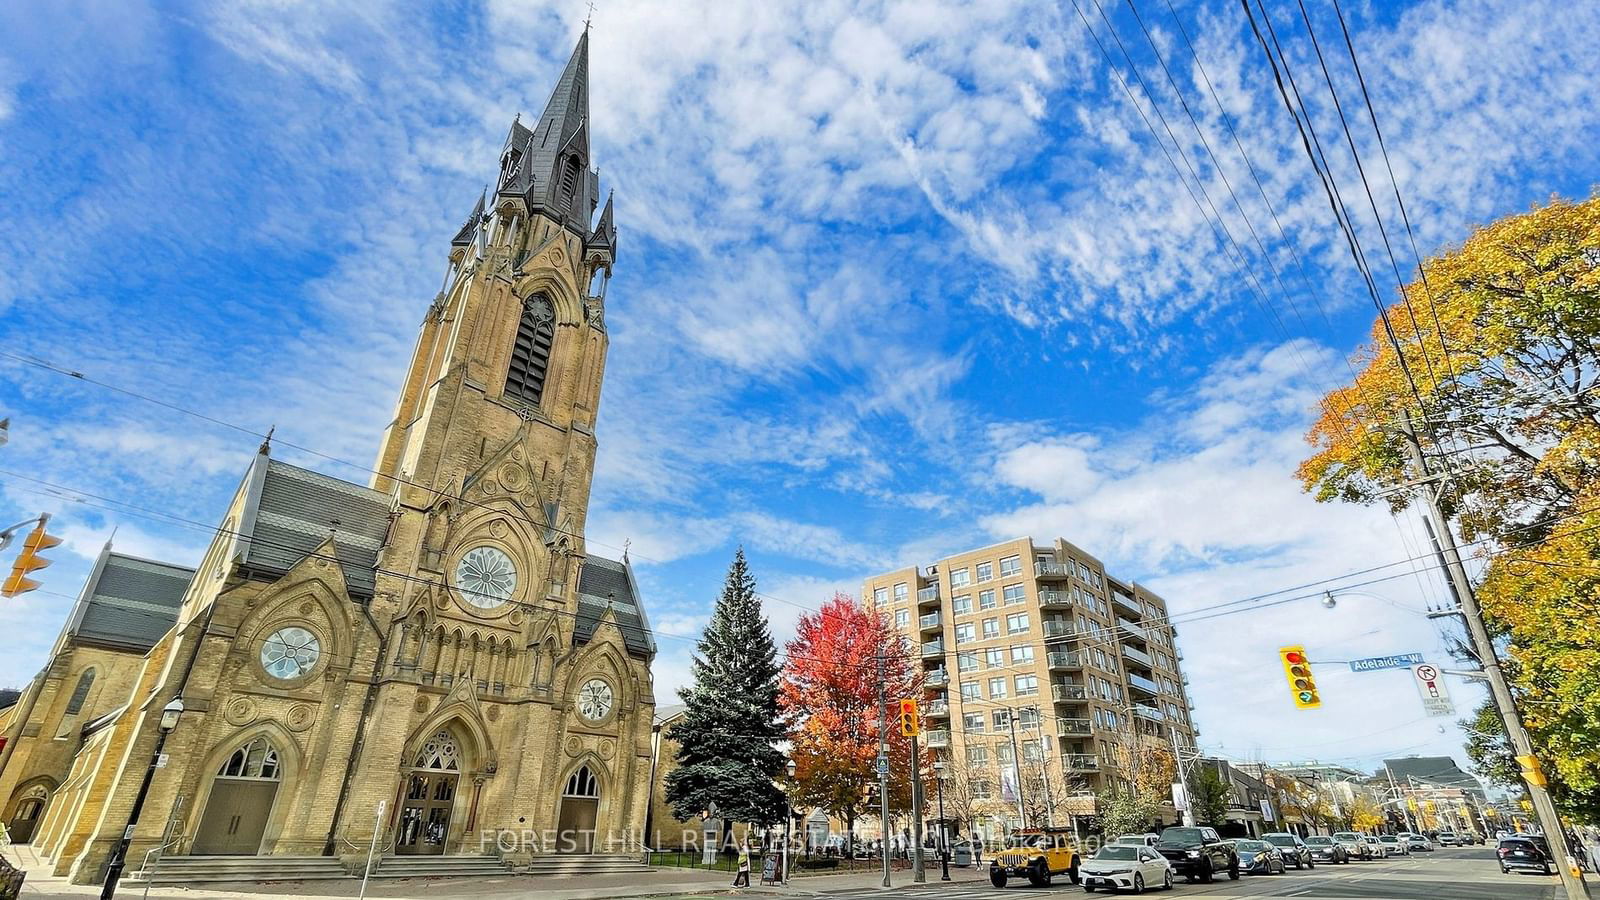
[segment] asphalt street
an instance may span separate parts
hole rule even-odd
[[[1555,876],[1501,873],[1491,848],[1450,849],[1338,866],[1321,865],[1313,869],[1268,876],[1244,876],[1236,882],[1223,878],[1211,884],[1190,884],[1179,878],[1172,897],[1214,900],[1220,898],[1281,897],[1308,900],[1505,900],[1554,900],[1561,891]],[[948,900],[997,900],[1015,895],[1019,900],[1034,895],[1086,896],[1081,888],[1061,878],[1049,888],[1033,888],[1025,885],[996,889],[985,883],[935,884],[897,889],[895,893]],[[830,900],[858,900],[869,897],[882,898],[890,892],[880,889],[819,893]]]

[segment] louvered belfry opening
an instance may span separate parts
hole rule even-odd
[[[570,156],[563,167],[562,176],[557,202],[562,212],[566,212],[571,210],[577,187],[578,179],[581,169],[581,164],[576,156]]]
[[[525,303],[509,365],[504,392],[506,396],[534,405],[540,404],[546,380],[554,333],[553,308],[548,297],[542,293],[532,295]]]

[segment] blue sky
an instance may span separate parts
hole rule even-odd
[[[1066,536],[1190,610],[1415,555],[1416,520],[1311,503],[1291,479],[1310,411],[1365,338],[1372,311],[1237,4],[1174,2],[1285,230],[1276,229],[1163,2],[1137,5],[1244,207],[1235,208],[1126,5],[1104,10],[1242,248],[1242,267],[1214,234],[1069,5],[797,2],[668,4],[619,0],[596,10],[592,43],[593,146],[604,188],[616,188],[621,250],[608,315],[612,338],[589,536],[594,552],[614,554],[629,540],[661,638],[657,695],[668,702],[735,544],[747,546],[779,634],[836,589],[855,591],[863,575],[1015,535]],[[324,452],[357,467],[286,453],[288,459],[363,482],[419,320],[443,273],[445,246],[487,180],[511,116],[538,113],[581,26],[581,3],[17,3],[0,10],[0,246],[0,346]],[[1600,10],[1570,3],[1349,3],[1352,31],[1424,253],[1460,241],[1471,226],[1559,195],[1587,195],[1600,153],[1600,112],[1592,101]],[[115,526],[118,549],[192,564],[207,536],[149,512],[214,523],[258,440],[99,388],[0,359],[0,413],[13,419],[0,467],[142,507],[113,512],[0,475],[0,520],[50,509],[67,540],[41,591],[0,605],[11,646],[0,657],[0,683],[20,683],[36,671],[94,554]],[[1407,569],[1326,611],[1312,599],[1198,622],[1181,629],[1205,745],[1234,756],[1364,761],[1389,752],[1453,751],[1460,741],[1425,722],[1401,675],[1324,672],[1326,709],[1295,714],[1277,680],[1275,647],[1302,640],[1326,660],[1440,647],[1420,608],[1441,584]],[[1317,84],[1311,47],[1289,4],[1268,3],[1302,86]],[[1308,3],[1329,53],[1340,48],[1330,4]],[[1132,75],[1091,0],[1081,2],[1124,77]],[[1339,133],[1324,89],[1311,100],[1323,135]],[[1331,55],[1342,98],[1356,96],[1347,58]],[[1341,184],[1355,183],[1347,153],[1329,146]],[[1381,213],[1395,222],[1382,171],[1375,174]],[[1369,130],[1356,129],[1365,160],[1377,160]],[[1245,286],[1260,278],[1270,310]]]

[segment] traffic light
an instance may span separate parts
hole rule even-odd
[[[1300,646],[1280,648],[1280,657],[1291,691],[1292,697],[1297,708],[1304,709],[1321,707],[1320,698],[1304,648]]]
[[[46,533],[46,526],[50,518],[46,515],[41,515],[35,528],[26,538],[10,575],[0,589],[0,596],[9,598],[39,588],[39,582],[25,576],[50,565],[50,561],[39,556],[40,552],[59,545],[63,541]]]
[[[899,716],[902,735],[908,737],[914,737],[920,735],[920,723],[918,707],[918,701],[914,698],[905,698],[900,700],[900,707]]]

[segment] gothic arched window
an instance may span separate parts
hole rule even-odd
[[[82,673],[69,700],[65,713],[69,716],[76,715],[81,711],[96,676],[95,670],[91,668]]]
[[[599,794],[598,782],[588,766],[584,765],[572,773],[567,782],[563,795],[567,797],[588,798],[597,798]]]
[[[459,771],[459,753],[456,741],[448,730],[441,730],[425,743],[416,756],[414,768],[452,772]]]
[[[504,395],[536,405],[540,403],[545,385],[554,333],[553,305],[545,294],[539,293],[531,296],[525,301],[506,378]]]
[[[217,775],[226,777],[276,780],[279,776],[279,761],[278,752],[266,738],[260,737],[235,750],[219,769]]]

